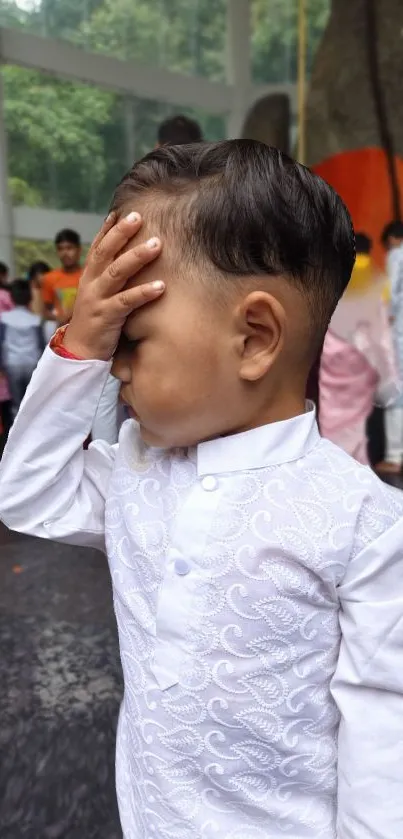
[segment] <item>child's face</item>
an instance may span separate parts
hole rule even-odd
[[[217,305],[213,289],[194,278],[187,279],[176,275],[168,251],[164,249],[161,257],[142,272],[136,283],[164,279],[167,290],[159,300],[141,309],[128,319],[115,360],[113,372],[122,381],[121,394],[122,400],[129,405],[140,424],[142,437],[148,444],[159,447],[185,446],[231,431],[242,421],[242,389],[237,366],[237,340],[233,325],[231,307]],[[177,261],[179,266],[180,252]]]

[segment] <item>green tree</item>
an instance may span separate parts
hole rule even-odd
[[[259,83],[295,81],[297,76],[298,29],[298,7],[297,0],[252,0],[251,8],[252,20],[252,67],[254,81]],[[318,46],[330,13],[330,0],[310,0],[306,3],[307,13],[307,63],[309,72]]]
[[[101,212],[107,209],[114,186],[130,163],[129,148],[138,158],[154,146],[159,122],[179,109],[164,103],[137,99],[58,79],[21,68],[7,66],[2,69],[5,91],[5,109],[9,139],[10,185],[14,203]],[[13,0],[0,0],[0,25],[23,28],[41,35],[72,42],[81,48],[176,71],[222,81],[225,75],[226,0],[39,0],[31,5]],[[255,82],[294,80],[296,74],[297,0],[251,0],[253,77]],[[309,62],[314,53],[327,19],[330,0],[310,0],[308,7]],[[207,139],[218,139],[225,136],[225,116],[214,115],[187,108],[181,110],[199,120]],[[128,137],[127,111],[132,111],[135,138]],[[27,245],[22,249],[27,256]]]
[[[11,176],[18,179],[37,191],[38,201],[41,205],[56,206],[60,208],[81,207],[90,210],[96,209],[99,203],[97,194],[98,186],[105,180],[108,164],[104,154],[102,131],[109,121],[115,105],[116,98],[114,94],[59,80],[23,68],[7,66],[3,70],[6,122],[9,138],[9,164]],[[75,204],[70,202],[75,195]]]

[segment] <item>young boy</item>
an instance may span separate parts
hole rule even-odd
[[[34,370],[45,347],[45,343],[41,325],[41,318],[30,311],[31,295],[29,283],[22,279],[15,279],[9,288],[14,306],[12,310],[0,314],[0,369],[4,370],[10,390],[13,416],[16,415]]]
[[[41,287],[43,300],[48,316],[52,317],[60,324],[64,324],[70,319],[73,309],[78,286],[83,270],[80,264],[81,254],[81,240],[79,234],[75,231],[67,228],[60,231],[55,238],[55,245],[62,268],[51,271],[44,275]]]
[[[47,343],[49,342],[55,331],[56,327],[55,320],[49,319],[48,311],[43,300],[42,289],[44,278],[51,270],[50,266],[46,263],[42,261],[37,261],[32,263],[27,273],[27,279],[30,285],[31,293],[31,311],[41,317],[44,336]]]
[[[352,225],[343,203],[325,182],[278,151],[253,141],[236,141],[158,149],[136,164],[114,193],[113,210],[90,251],[71,324],[57,334],[39,366],[16,421],[1,466],[0,515],[9,527],[45,538],[104,549],[110,565],[125,682],[117,739],[117,788],[124,839],[398,839],[403,823],[403,577],[402,573],[403,497],[318,434],[314,412],[305,402],[306,381],[334,309],[349,280],[355,257]],[[117,447],[95,442],[86,453],[82,448],[115,353],[114,371],[134,418],[123,425]]]
[[[367,422],[372,413],[375,401],[386,404],[395,399],[398,392],[398,385],[391,332],[384,303],[382,298],[383,284],[373,265],[371,257],[372,242],[363,232],[356,235],[357,256],[351,280],[333,315],[325,340],[321,359],[320,376],[320,427],[322,435],[341,447],[349,454],[363,464],[368,464],[367,437]]]

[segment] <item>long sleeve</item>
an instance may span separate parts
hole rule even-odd
[[[399,521],[387,532],[351,560],[345,580],[339,590],[341,605],[340,619],[342,638],[338,665],[332,684],[332,692],[341,713],[338,766],[338,839],[400,839],[403,827],[403,536],[403,521]]]
[[[33,376],[9,437],[0,466],[0,519],[11,529],[35,536],[104,549],[104,526],[105,498],[115,456],[115,448],[99,441],[90,445],[88,451],[84,451],[83,445],[91,429],[94,416],[110,368],[109,364],[99,361],[76,361],[60,358],[47,348]]]

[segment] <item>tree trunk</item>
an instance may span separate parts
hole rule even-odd
[[[290,121],[290,104],[288,95],[279,93],[281,94],[274,94],[266,95],[254,103],[247,115],[242,131],[242,137],[246,139],[258,140],[271,146],[275,146],[285,153],[289,152]]]
[[[374,246],[373,257],[381,269],[384,265],[384,253],[380,240],[381,232],[387,223],[402,216],[403,208],[403,0],[333,0],[329,22],[315,59],[307,104],[306,162],[337,190],[349,208],[355,229],[364,232],[372,238]]]
[[[315,59],[307,105],[307,163],[312,165],[343,151],[381,145],[381,140],[375,102],[369,73],[366,6],[366,0],[333,0],[330,18]],[[379,62],[379,77],[382,87],[395,152],[403,156],[403,0],[375,0]]]

